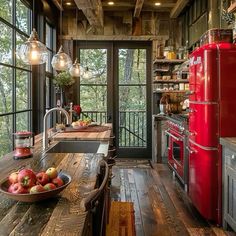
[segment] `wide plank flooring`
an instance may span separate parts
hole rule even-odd
[[[112,200],[123,201],[134,201],[136,236],[183,236],[187,235],[194,236],[232,236],[236,234],[232,232],[224,231],[221,228],[211,225],[203,219],[191,203],[179,182],[172,175],[172,173],[166,164],[155,164],[151,166],[149,162],[145,160],[140,160],[133,161],[121,159],[117,161],[117,165],[113,167],[113,172],[114,178],[112,179],[111,194]]]

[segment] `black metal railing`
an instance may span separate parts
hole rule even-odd
[[[131,111],[120,111],[119,118],[119,124],[120,122],[119,129],[119,146],[122,147],[145,147],[146,145],[146,111],[140,110]]]
[[[146,111],[144,110],[134,110],[130,111],[120,111],[119,116],[119,146],[122,147],[146,147]],[[88,117],[92,119],[94,121],[98,123],[106,123],[107,121],[107,112],[105,111],[84,111],[80,114],[82,119]]]

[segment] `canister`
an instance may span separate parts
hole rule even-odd
[[[183,83],[179,83],[179,90],[185,90],[185,84]]]

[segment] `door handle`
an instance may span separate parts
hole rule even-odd
[[[175,136],[169,132],[167,131],[165,131],[165,134],[168,135],[178,141],[179,141],[183,140]]]

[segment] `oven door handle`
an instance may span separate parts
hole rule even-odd
[[[197,153],[197,151],[195,150],[190,149],[187,145],[186,149],[189,151],[190,154]]]
[[[169,132],[167,131],[165,131],[165,134],[168,135],[178,141],[181,141],[181,139],[175,136]]]

